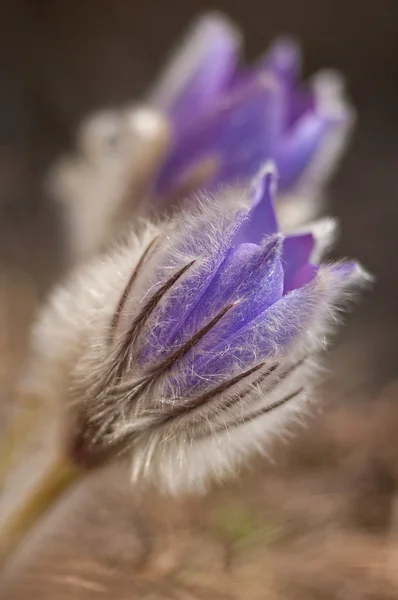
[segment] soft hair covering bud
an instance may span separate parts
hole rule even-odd
[[[211,197],[197,198],[179,218],[159,226],[147,224],[110,252],[81,267],[68,283],[56,291],[37,326],[34,337],[34,357],[31,367],[31,385],[44,397],[57,398],[68,411],[67,448],[70,458],[88,469],[130,451],[133,481],[149,480],[173,492],[205,489],[209,480],[234,473],[253,451],[264,450],[271,438],[304,411],[310,395],[317,353],[325,346],[327,333],[342,302],[366,276],[355,262],[321,265],[317,262],[330,238],[330,221],[286,237],[279,232],[273,205],[275,174],[272,165],[267,165],[245,190],[227,189]]]
[[[145,106],[133,106],[127,108],[103,111],[85,120],[80,127],[77,138],[77,151],[74,155],[62,157],[52,168],[49,174],[47,184],[48,189],[61,205],[65,219],[70,246],[71,262],[77,262],[106,247],[110,240],[117,236],[138,213],[145,212],[145,202],[152,191],[152,178],[167,151],[169,140],[169,131],[167,122],[161,114]]]

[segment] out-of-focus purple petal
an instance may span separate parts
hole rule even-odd
[[[236,68],[240,46],[240,35],[238,31],[226,18],[221,15],[215,13],[204,16],[195,26],[170,61],[156,88],[152,93],[150,100],[151,104],[165,112],[170,117],[174,134],[177,139],[193,120],[200,118],[206,111],[212,107],[219,97],[226,89]]]
[[[288,130],[295,126],[295,125],[300,118],[307,114],[312,114],[316,109],[316,101],[315,94],[312,88],[304,84],[299,88],[291,89],[289,93],[289,100],[287,104],[286,129]]]
[[[315,108],[315,92],[307,85],[299,86],[299,82],[301,67],[301,53],[299,44],[290,38],[281,38],[275,41],[266,55],[264,61],[266,67],[285,84],[286,102],[285,100],[286,112],[285,129],[288,129],[294,125],[298,119],[306,113],[311,113]]]
[[[190,127],[181,141],[174,149],[160,173],[157,187],[160,192],[168,192],[173,186],[177,187],[183,173],[191,169],[195,163],[199,163],[208,155],[220,157],[221,168],[216,177],[216,183],[231,182],[254,175],[265,161],[274,155],[281,130],[281,87],[275,79],[262,77],[227,97],[208,114]]]
[[[291,131],[287,133],[285,137],[281,142],[275,158],[279,170],[280,176],[279,184],[281,191],[283,191],[294,185],[298,180],[317,153],[329,132],[335,127],[340,125],[341,121],[313,113],[306,115],[299,120]]]
[[[261,62],[278,77],[279,77],[290,86],[294,85],[299,79],[301,68],[301,53],[299,45],[291,38],[278,38],[271,46],[265,55]]]
[[[329,176],[344,146],[352,116],[340,76],[330,72],[318,74],[305,84],[300,81],[301,61],[300,47],[292,38],[278,38],[267,52],[254,65],[241,67],[238,63],[239,34],[221,17],[211,15],[203,18],[165,75],[153,97],[153,103],[169,116],[174,134],[167,157],[157,174],[151,192],[156,203],[164,208],[199,189],[213,191],[220,185],[240,182],[244,183],[268,160],[275,161],[280,176],[279,189],[282,197],[299,182],[306,186],[311,198]],[[254,240],[260,241],[264,225],[271,217],[260,212],[268,206],[259,202],[257,215],[252,218]],[[272,232],[274,227],[270,226],[264,233]],[[293,215],[292,220],[301,218]]]
[[[275,77],[283,86],[287,90],[293,89],[299,79],[301,67],[301,56],[300,47],[291,38],[281,38],[276,40],[266,52],[251,66],[241,68],[237,70],[231,83],[231,88],[234,89],[248,84],[262,74]]]

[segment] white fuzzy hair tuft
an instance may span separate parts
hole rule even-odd
[[[80,127],[77,138],[77,151],[74,155],[62,157],[51,167],[47,180],[47,187],[50,194],[61,204],[69,238],[70,261],[75,264],[107,246],[112,239],[123,231],[134,216],[145,212],[143,205],[151,189],[153,175],[166,155],[170,137],[169,126],[165,118],[159,113],[149,107],[133,106],[127,108],[107,110],[97,113],[85,120]]]

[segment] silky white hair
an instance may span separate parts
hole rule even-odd
[[[128,223],[139,214],[145,213],[154,174],[164,158],[169,145],[170,132],[166,118],[156,111],[146,106],[134,106],[105,110],[88,117],[80,126],[77,137],[77,151],[73,154],[62,157],[52,165],[48,174],[46,185],[50,194],[61,205],[68,239],[70,264],[76,264],[103,249],[125,230]]]

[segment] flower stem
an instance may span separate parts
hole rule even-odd
[[[46,407],[41,400],[35,397],[29,397],[29,401],[19,409],[19,414],[16,415],[8,429],[0,440],[0,490],[4,488],[6,480],[18,459],[19,455],[23,453],[26,442],[35,430],[46,411]]]
[[[4,564],[20,546],[25,538],[41,518],[45,516],[62,496],[79,478],[84,473],[66,458],[57,458],[50,466],[22,503],[6,518],[0,529],[0,565]]]

